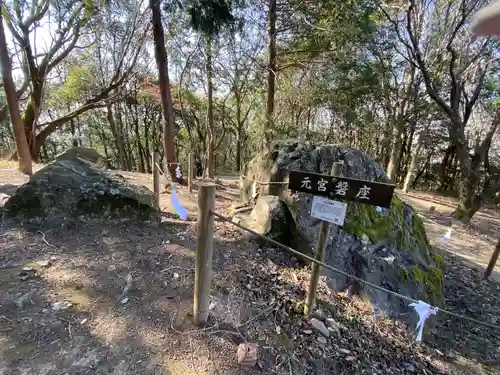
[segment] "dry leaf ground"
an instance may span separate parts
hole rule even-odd
[[[363,301],[331,293],[321,282],[319,304],[323,311],[338,323],[338,330],[332,334],[324,346],[318,343],[318,336],[299,312],[308,282],[309,269],[286,253],[242,240],[241,232],[227,223],[215,222],[214,265],[210,321],[203,330],[192,326],[191,315],[194,278],[196,195],[181,189],[180,194],[193,219],[184,223],[175,218],[168,203],[168,195],[162,194],[161,206],[167,214],[159,227],[99,222],[76,224],[65,228],[23,227],[4,221],[0,238],[0,375],[61,374],[273,374],[494,374],[500,361],[500,332],[440,314],[428,330],[424,345],[412,343],[414,330],[403,323],[375,315]],[[449,207],[444,204],[429,214],[427,206],[436,204],[436,197],[420,193],[405,198],[431,220],[427,222],[429,237],[445,260],[446,307],[460,313],[497,324],[500,316],[500,283],[482,280],[483,265],[493,250],[499,217],[495,212],[484,212],[475,219],[472,226],[453,228],[451,241],[442,240],[448,224]],[[259,363],[252,369],[237,366],[236,346],[244,340],[259,343]],[[218,188],[217,210],[224,214],[237,196],[237,182],[222,179],[224,184]],[[24,178],[8,165],[0,169],[0,183],[22,184]],[[151,187],[150,176],[125,172],[123,176],[135,183]]]

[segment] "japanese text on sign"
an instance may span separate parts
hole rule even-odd
[[[388,208],[390,204],[394,190],[394,185],[384,183],[360,180],[356,179],[323,175],[307,172],[295,171],[291,171],[289,181],[289,189],[342,200],[353,201]]]

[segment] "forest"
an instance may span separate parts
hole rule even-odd
[[[327,1],[265,0],[5,0],[0,1],[0,60],[2,75],[0,86],[0,157],[18,159],[22,172],[31,174],[33,162],[46,163],[71,146],[90,147],[106,157],[110,168],[151,174],[151,152],[158,151],[170,169],[193,153],[204,161],[206,177],[241,173],[256,151],[271,149],[276,141],[294,139],[315,143],[334,143],[360,149],[379,163],[399,188],[429,190],[460,198],[453,216],[467,223],[484,204],[497,204],[500,187],[500,102],[499,39],[474,36],[470,31],[471,17],[488,2],[484,0]]]

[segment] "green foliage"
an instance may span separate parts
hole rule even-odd
[[[82,66],[73,66],[69,67],[69,74],[66,78],[66,81],[60,86],[50,91],[49,100],[52,106],[58,106],[62,104],[72,103],[81,101],[81,99],[86,97],[93,92],[96,86],[96,82],[95,80],[96,76],[91,66],[87,65]]]
[[[194,30],[208,37],[213,37],[219,34],[223,28],[228,26],[231,27],[235,25],[237,21],[236,17],[233,14],[233,2],[230,0],[191,0],[182,2],[177,0],[165,2],[164,8],[168,13],[179,9],[187,13],[190,19],[190,24],[193,29]]]

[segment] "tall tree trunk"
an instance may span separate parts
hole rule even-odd
[[[413,174],[416,168],[419,159],[420,153],[422,147],[424,134],[423,131],[418,135],[417,145],[411,157],[411,160],[406,175],[403,186],[403,193],[407,193],[409,189]]]
[[[161,2],[157,0],[150,0],[149,4],[152,14],[152,26],[155,54],[155,58],[159,76],[160,90],[163,115],[163,141],[164,157],[166,165],[165,170],[169,173],[172,180],[181,183],[185,183],[184,179],[177,179],[175,172],[176,153],[173,136],[175,127],[174,111],[170,88],[168,68],[168,59],[165,47],[164,31],[163,29],[160,6]]]
[[[391,146],[391,130],[389,126],[386,126],[386,129],[384,130],[381,142],[381,147],[379,157],[383,169],[387,170],[389,164],[391,153],[390,154]]]
[[[32,160],[29,146],[24,128],[24,124],[19,110],[16,89],[12,76],[12,68],[10,58],[8,54],[7,44],[3,24],[3,1],[0,0],[0,66],[2,70],[2,79],[7,103],[15,138],[19,160],[19,168],[21,172],[30,176],[32,175]]]
[[[453,158],[457,159],[455,155],[456,155],[456,147],[452,142],[446,149],[444,153],[440,168],[440,179],[439,184],[440,182],[439,190],[445,193],[448,189],[449,183],[449,168]]]
[[[397,182],[398,178],[398,172],[401,154],[401,149],[403,145],[403,141],[402,139],[404,134],[406,119],[406,114],[409,101],[412,96],[413,84],[415,76],[416,66],[411,65],[405,75],[404,85],[401,92],[398,94],[402,96],[402,99],[397,109],[396,116],[393,126],[393,141],[391,151],[391,155],[387,169],[388,176],[392,181]]]
[[[126,170],[127,168],[125,157],[125,152],[123,140],[121,133],[116,124],[111,102],[106,105],[106,111],[108,121],[110,125],[110,129],[112,133],[115,143],[118,158],[119,166],[121,170]]]
[[[276,29],[277,7],[277,0],[269,0],[268,21],[268,53],[269,57],[268,66],[268,82],[267,95],[266,118],[263,131],[263,145],[265,149],[270,150],[271,146],[271,136],[274,126],[274,115],[275,93],[275,87],[277,70],[276,63]]]
[[[470,157],[466,141],[462,133],[458,134],[455,140],[456,148],[456,153],[462,174],[462,182],[459,190],[460,200],[459,204],[453,213],[453,217],[465,223],[469,223],[474,214],[480,209],[482,202],[484,193],[489,184],[489,178],[487,178],[485,183],[481,186],[480,170],[483,163],[488,167],[488,154],[493,136],[500,123],[500,110],[492,123],[489,130],[480,145],[475,148],[472,158]]]
[[[241,158],[242,138],[243,124],[241,120],[241,102],[239,96],[240,95],[235,95],[236,103],[236,120],[237,124],[236,145],[236,161],[235,159],[236,167],[236,171],[239,173],[241,169]]]
[[[210,36],[206,36],[206,52],[207,58],[206,63],[207,85],[207,99],[208,103],[207,114],[208,146],[208,154],[205,172],[208,178],[214,179],[215,159],[214,150],[215,146],[215,142],[213,110],[213,83],[212,60],[212,40]]]
[[[395,184],[397,181],[397,169],[398,169],[401,152],[401,150],[403,143],[404,129],[404,125],[401,121],[397,120],[397,122],[394,126],[393,131],[393,141],[391,149],[390,157],[387,169],[387,173],[390,180],[392,180]]]

